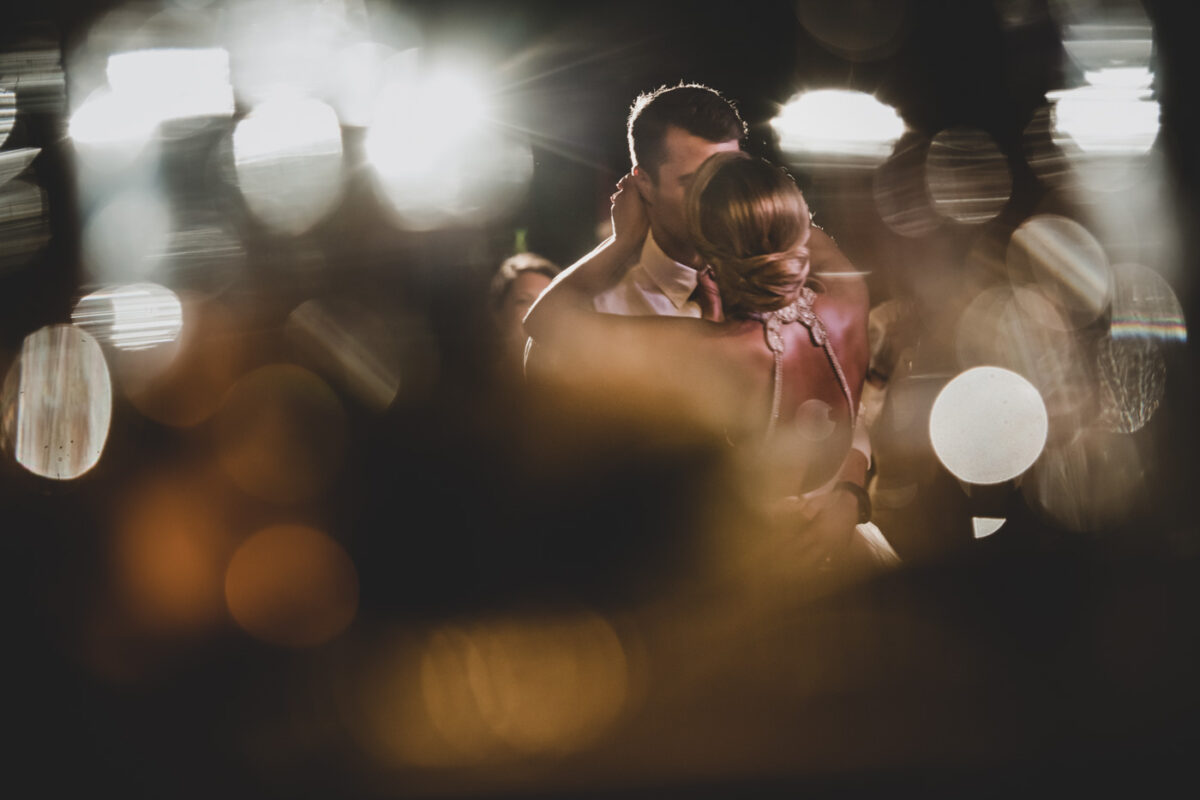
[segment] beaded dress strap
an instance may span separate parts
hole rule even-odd
[[[807,328],[814,345],[822,347],[837,377],[849,409],[851,428],[856,424],[856,412],[849,385],[822,321],[813,308],[816,293],[808,286],[802,288],[798,297],[792,304],[765,315],[762,319],[766,341],[773,354],[774,360],[771,415],[766,435],[770,436],[774,431],[779,417],[782,395],[782,360],[785,347],[782,332],[783,325],[798,322]]]

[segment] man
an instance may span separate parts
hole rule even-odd
[[[740,150],[747,135],[747,127],[733,104],[718,92],[701,84],[679,84],[639,96],[631,108],[627,126],[633,185],[643,199],[650,225],[638,258],[613,287],[598,294],[593,301],[596,310],[612,314],[685,316],[722,320],[719,295],[709,269],[690,242],[683,205],[694,174],[709,157],[719,152]],[[834,529],[869,516],[869,500],[863,488],[870,461],[870,447],[864,424],[856,428],[853,446],[835,479],[810,497],[810,508]],[[839,282],[839,288],[854,298],[865,325],[868,301],[865,283],[827,235],[814,225],[808,245],[814,275]],[[583,260],[591,258],[610,243],[606,241]]]

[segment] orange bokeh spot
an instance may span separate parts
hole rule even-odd
[[[158,477],[135,490],[118,520],[114,543],[115,564],[119,590],[130,615],[142,626],[157,630],[199,630],[213,625],[221,619],[223,608],[223,575],[234,541],[221,516],[222,504],[206,488],[206,482],[197,475],[178,477]]]
[[[354,565],[342,547],[327,535],[307,527],[295,525],[279,525],[257,532],[240,546],[230,561],[225,577],[225,598],[232,617],[246,632],[266,642],[293,647],[315,646],[331,640],[345,629],[355,617],[358,601],[358,580]]]

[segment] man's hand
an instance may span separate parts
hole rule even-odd
[[[631,257],[640,249],[649,231],[649,220],[643,200],[633,183],[632,174],[627,174],[618,181],[616,190],[610,198],[612,202],[611,217],[612,221],[614,245]]]

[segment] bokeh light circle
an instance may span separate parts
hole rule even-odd
[[[325,643],[342,633],[354,619],[358,605],[358,576],[352,560],[338,543],[322,532],[300,525],[278,525],[255,533],[236,550],[226,570],[224,585],[227,606],[236,623],[249,634],[268,643],[293,647],[310,647]]]
[[[1167,370],[1160,343],[1152,339],[1116,338],[1109,336],[1098,341],[1096,358],[1100,412],[1099,425],[1106,430],[1123,433],[1132,433],[1144,427],[1156,412],[1165,393]]]
[[[1037,282],[1043,294],[1065,313],[1065,322],[1076,328],[1089,324],[1099,317],[1110,301],[1112,289],[1112,275],[1107,256],[1103,248],[1086,228],[1073,220],[1058,215],[1042,214],[1030,218],[1020,225],[1012,235],[1006,257],[1010,277],[1014,283],[1024,283],[1031,279]]]
[[[283,233],[298,234],[307,230],[331,211],[341,198],[343,149],[340,126],[335,112],[327,105],[314,99],[286,97],[266,101],[252,110],[236,127],[233,134],[233,152],[238,185],[252,214],[270,228]]]
[[[312,499],[323,492],[341,466],[346,444],[346,419],[340,400],[327,384],[311,372],[296,366],[279,364],[262,367],[242,377],[230,390],[215,421],[219,457],[222,468],[237,485],[249,494],[275,503],[286,504]]]
[[[976,484],[996,484],[1019,476],[1035,462],[1045,445],[1048,432],[1048,418],[1044,402],[1034,385],[1015,372],[997,367],[978,367],[959,374],[944,387],[934,402],[929,421],[930,440],[935,453],[947,470],[963,481]]]
[[[79,300],[72,312],[72,322],[92,334],[97,340],[123,350],[142,350],[174,343],[178,338],[183,325],[182,305],[174,292],[160,285],[149,283],[138,283],[105,288],[89,294]]]
[[[59,480],[75,479],[92,469],[100,459],[108,437],[112,413],[112,386],[108,368],[99,345],[88,333],[72,325],[52,325],[39,329],[25,338],[18,358],[9,369],[0,396],[0,431],[5,447],[24,468],[38,476]]]
[[[943,130],[933,138],[926,159],[926,181],[934,208],[940,214],[961,223],[981,223],[995,218],[1010,200],[1012,191],[1012,174],[1005,157],[991,137],[983,131],[962,127]]]

